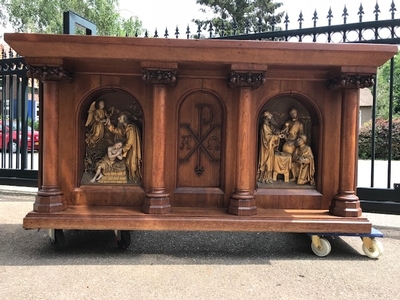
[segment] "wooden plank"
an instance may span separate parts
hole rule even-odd
[[[346,218],[329,215],[326,210],[283,210],[275,209],[267,210],[259,209],[257,215],[251,216],[235,216],[226,213],[226,209],[173,208],[172,214],[152,215],[140,213],[140,207],[92,206],[70,206],[66,211],[49,214],[30,212],[24,219],[23,225],[25,229],[71,229],[94,230],[163,230],[186,231],[244,231],[253,232],[257,231],[268,232],[334,232],[367,233],[371,231],[372,225],[366,218]]]
[[[28,63],[33,63],[28,60],[35,57],[45,58],[40,64],[51,58],[66,58],[109,59],[111,52],[114,59],[119,59],[121,64],[127,64],[128,60],[175,62],[205,62],[253,64],[264,64],[302,66],[306,65],[319,66],[346,66],[361,67],[370,66],[377,67],[383,64],[392,56],[397,53],[397,45],[351,44],[293,43],[251,41],[160,39],[90,36],[78,36],[39,34],[6,33],[4,39],[9,44],[21,55],[26,56]],[[364,58],[368,55],[368,59]]]

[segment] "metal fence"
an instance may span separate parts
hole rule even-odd
[[[7,184],[37,186],[38,175],[37,150],[39,149],[40,137],[38,131],[34,129],[35,125],[38,121],[38,105],[39,101],[38,96],[38,81],[27,77],[26,70],[25,61],[23,57],[19,57],[10,49],[3,48],[1,52],[0,69],[0,87],[1,91],[0,100],[0,107],[1,111],[0,122],[0,184]]]
[[[40,108],[42,95],[41,83],[36,79],[27,77],[25,59],[21,57],[10,48],[7,49],[3,47],[1,50],[0,69],[0,106],[1,110],[0,117],[0,184],[13,185],[32,186],[37,187],[40,181],[39,164],[41,160],[39,150],[41,132],[39,124],[41,112]],[[96,26],[92,23],[70,11],[66,11],[63,16],[64,20],[64,34],[74,34],[76,28],[85,29],[85,33],[88,35],[96,34]]]

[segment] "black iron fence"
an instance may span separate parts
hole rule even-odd
[[[41,160],[39,149],[41,132],[39,124],[41,112],[40,108],[42,95],[41,83],[36,79],[27,77],[27,67],[25,64],[25,59],[21,57],[10,48],[1,48],[0,71],[0,159],[0,184],[13,185],[32,186],[37,187],[40,181],[39,164]],[[74,34],[76,29],[83,29],[87,35],[96,35],[96,25],[70,11],[63,13],[64,23],[64,34]]]
[[[37,151],[39,148],[40,139],[39,132],[35,129],[39,120],[38,115],[38,89],[39,83],[32,78],[28,78],[26,74],[26,69],[24,57],[19,57],[10,49],[3,48],[1,52],[0,69],[0,86],[1,90],[0,101],[0,183],[18,185],[37,186],[38,174],[38,166]]]
[[[349,17],[349,13],[346,7],[340,12],[342,24],[336,25],[332,25],[333,13],[331,9],[327,12],[326,20],[328,24],[325,26],[318,25],[320,17],[315,9],[311,19],[314,26],[303,29],[305,19],[303,13],[300,12],[296,21],[299,27],[295,29],[289,29],[289,23],[292,23],[287,12],[283,17],[279,14],[268,16],[269,22],[264,22],[260,17],[256,23],[252,23],[247,20],[241,25],[234,20],[230,21],[206,21],[194,27],[189,25],[185,28],[165,29],[163,32],[156,29],[153,33],[146,30],[143,34],[136,32],[135,37],[139,36],[157,38],[176,38],[197,39],[208,38],[250,40],[265,40],[311,42],[332,42],[336,43],[345,42],[383,43],[400,44],[400,31],[399,33],[400,20],[395,18],[395,14],[397,10],[394,0],[392,0],[390,7],[385,7],[384,10],[390,12],[391,19],[379,20],[381,13],[381,8],[377,1],[373,11],[375,20],[364,22],[364,16],[365,12],[362,4],[360,4],[357,14],[357,22],[348,23]]]

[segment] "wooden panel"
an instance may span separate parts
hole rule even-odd
[[[143,188],[151,175],[147,171],[148,157],[144,152],[142,159],[142,169],[144,177],[139,189],[130,189],[136,193],[132,194],[127,193],[129,186],[103,185],[98,189],[76,189],[81,186],[100,185],[81,180],[86,176],[91,175],[85,173],[85,159],[86,151],[85,136],[86,130],[85,125],[88,115],[88,111],[92,102],[100,99],[104,100],[107,108],[115,107],[113,117],[115,121],[121,111],[131,111],[137,120],[135,121],[142,133],[143,149],[152,145],[146,139],[143,122],[145,117],[145,112],[149,115],[149,101],[146,101],[146,85],[138,78],[119,76],[96,76],[85,74],[76,74],[74,84],[63,82],[60,86],[60,112],[59,116],[61,125],[59,129],[60,135],[60,156],[61,160],[59,171],[62,179],[61,184],[67,203],[83,205],[140,205],[143,201],[144,193]],[[113,136],[106,132],[106,138],[112,140]]]
[[[184,99],[179,110],[178,164],[178,174],[177,187],[220,187],[221,181],[221,153],[224,148],[222,137],[222,131],[223,117],[220,103],[216,96],[208,92],[198,91],[190,94]]]
[[[300,189],[295,187],[293,188],[276,189],[270,188],[261,188],[257,189],[256,194],[256,198],[258,208],[271,209],[320,209],[323,196],[321,193],[311,187],[307,188]]]

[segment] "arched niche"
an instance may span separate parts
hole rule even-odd
[[[256,179],[258,188],[290,188],[315,189],[317,184],[317,171],[319,147],[320,117],[312,101],[302,95],[292,94],[282,94],[268,100],[259,111],[258,118],[257,177]],[[271,118],[266,129],[264,122],[265,118],[268,114],[267,111],[271,114]],[[295,121],[291,113],[294,109],[297,113],[297,120]],[[294,123],[296,123],[297,129],[290,130]],[[308,165],[302,164],[301,161],[311,163]],[[310,172],[304,169],[309,168]],[[301,136],[301,140],[297,139]]]
[[[93,92],[84,99],[78,113],[79,119],[79,124],[78,145],[83,149],[80,169],[82,170],[81,184],[93,185],[110,184],[128,184],[141,185],[143,176],[142,172],[143,158],[143,138],[144,118],[141,106],[136,98],[124,90],[112,88],[102,88]],[[110,151],[109,147],[116,146]],[[100,167],[100,175],[98,173]],[[103,108],[100,103],[103,103]]]
[[[209,91],[201,90],[190,92],[185,96],[181,102],[178,114],[178,170],[177,187],[196,188],[221,187],[222,178],[222,164],[223,138],[222,140],[223,108],[221,102],[217,95]]]

